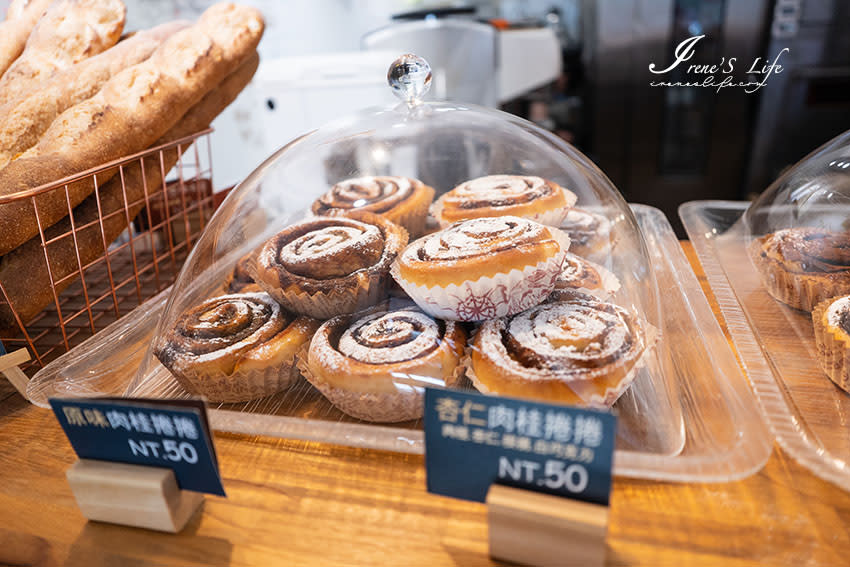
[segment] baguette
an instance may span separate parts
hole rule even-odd
[[[59,114],[96,94],[107,80],[125,68],[147,59],[164,40],[189,24],[184,22],[172,22],[136,34],[104,52],[57,73],[37,90],[0,106],[0,169],[26,150],[36,144],[39,138]]]
[[[71,237],[62,238],[48,245],[50,268],[48,272],[40,237],[33,238],[0,259],[0,283],[24,324],[55,300],[49,280],[59,281],[70,275],[74,275],[56,286],[57,295],[76,280],[79,274],[76,251],[80,252],[80,262],[84,266],[102,256],[104,251],[103,242],[113,242],[127,226],[127,218],[133,219],[143,207],[144,202],[132,204],[159,190],[161,183],[160,160],[148,159],[145,163],[143,179],[138,161],[124,168],[124,191],[118,176],[100,187],[100,213],[95,195],[91,195],[73,210],[75,226],[82,226],[104,216],[102,236],[99,223],[76,232],[77,250]],[[218,87],[209,93],[154,145],[161,145],[207,128],[214,118],[231,103],[251,79],[257,67],[259,57],[255,53]],[[67,217],[45,232],[45,239],[56,238],[71,231],[71,222]],[[16,321],[0,295],[0,328],[14,325]],[[168,172],[175,164],[178,158],[176,149],[162,152],[162,170]],[[124,208],[125,192],[129,215],[107,216]]]
[[[38,20],[45,13],[52,0],[13,0],[10,5],[4,22],[0,23],[0,78],[23,51],[27,40]]]
[[[184,114],[254,52],[263,32],[263,18],[256,9],[218,3],[203,13],[198,23],[172,35],[145,61],[122,71],[110,79],[95,96],[67,110],[57,117],[35,146],[0,170],[0,195],[7,195],[34,188],[146,149],[178,122]],[[39,233],[39,220],[42,227],[52,226],[67,214],[69,201],[74,207],[94,190],[92,179],[86,178],[36,197],[39,219],[36,220],[32,199],[22,199],[0,205],[0,254],[5,254]],[[115,173],[115,169],[97,175],[98,182],[103,183]]]
[[[82,60],[102,52],[115,44],[121,36],[125,15],[125,8],[121,0],[58,0],[51,5],[32,31],[20,56],[6,71],[0,79],[0,105],[37,89],[40,82],[56,71],[66,68]]]

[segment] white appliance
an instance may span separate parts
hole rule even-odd
[[[354,52],[282,58],[262,61],[252,82],[240,96],[213,124],[215,130],[212,141],[215,185],[216,190],[227,188],[239,182],[275,151],[293,139],[328,122],[351,114],[368,107],[393,105],[399,102],[387,86],[386,75],[389,65],[399,54],[395,52]]]

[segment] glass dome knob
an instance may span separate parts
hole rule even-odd
[[[431,68],[426,60],[416,55],[408,53],[401,56],[390,65],[387,75],[388,84],[396,96],[409,104],[414,105],[419,103],[430,87],[432,77]]]

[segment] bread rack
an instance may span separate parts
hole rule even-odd
[[[124,157],[49,184],[0,197],[0,206],[16,201],[31,200],[38,224],[40,241],[53,298],[50,304],[29,320],[25,320],[14,306],[0,280],[0,309],[10,310],[15,323],[5,329],[0,323],[0,340],[8,352],[23,348],[30,350],[32,360],[21,367],[30,377],[47,363],[86,339],[170,285],[174,280],[191,249],[212,215],[216,204],[212,189],[211,128],[186,137]],[[64,189],[71,230],[50,230],[39,218],[36,196]],[[92,182],[94,197],[97,201],[97,214],[94,220],[76,224],[68,192],[70,183]],[[78,237],[85,230],[99,230],[105,252],[92,261],[83,262]],[[111,174],[120,181],[123,203],[112,211],[102,206],[101,179]],[[76,266],[64,274],[54,272],[48,250],[65,239],[64,249],[76,254]],[[125,171],[133,166],[142,172],[144,194],[142,198],[128,201]],[[120,214],[127,229],[116,239],[108,238],[103,223]],[[176,150],[178,156],[175,167],[167,169],[165,155]],[[143,172],[151,170],[151,160],[158,160],[158,177],[146,178]],[[131,211],[141,208],[136,216]]]

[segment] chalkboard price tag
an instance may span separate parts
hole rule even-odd
[[[427,484],[429,492],[470,500],[484,502],[490,485],[495,483],[562,496],[607,506],[611,487],[616,417],[608,412],[515,399],[454,390],[427,388],[425,394],[425,432]]]
[[[181,489],[225,496],[203,401],[197,400],[163,400],[116,398],[73,398],[69,399],[51,398],[49,402],[58,420],[79,458],[126,463],[173,469],[178,485]]]

